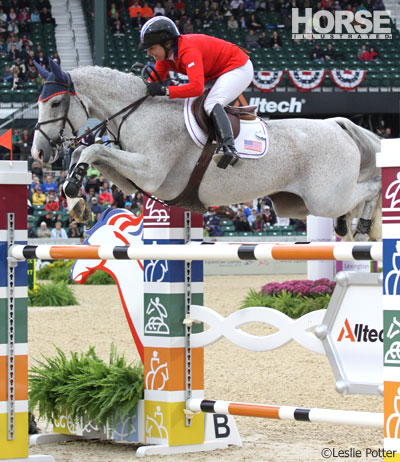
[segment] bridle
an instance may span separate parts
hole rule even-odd
[[[87,135],[85,134],[78,136],[78,131],[74,127],[68,116],[71,99],[71,95],[77,97],[86,114],[87,118],[91,118],[87,109],[82,101],[73,89],[72,82],[69,74],[67,72],[67,82],[51,81],[45,81],[44,85],[49,84],[55,84],[66,88],[66,92],[64,97],[67,103],[67,108],[63,116],[37,123],[34,128],[42,134],[48,142],[51,147],[60,150],[63,144],[67,139],[64,135],[64,131],[67,124],[70,126],[73,136],[70,138],[77,144]],[[100,138],[107,130],[112,135],[113,139],[106,141],[117,145],[122,149],[120,138],[121,127],[125,121],[145,100],[150,95],[147,94],[125,107],[107,119],[104,120],[89,131],[95,135],[99,134]],[[57,138],[52,140],[40,126],[59,121],[62,121],[62,125],[58,134]],[[117,134],[112,133],[108,126],[109,121],[122,114],[124,114],[118,128]],[[143,67],[142,74],[142,80],[147,86],[148,84],[146,77],[150,76],[151,71],[155,71],[149,66],[144,66],[135,62],[131,69],[138,66]],[[161,82],[157,73],[156,73],[157,77]]]
[[[78,100],[83,108],[88,119],[90,117],[88,112],[84,104],[77,94],[73,90],[71,79],[69,75],[70,74],[66,74],[67,78],[67,82],[51,81],[45,81],[43,85],[53,84],[64,87],[66,88],[66,92],[61,102],[66,101],[66,110],[64,115],[60,117],[40,122],[37,122],[34,128],[34,131],[39,131],[44,137],[48,142],[51,147],[60,150],[63,144],[67,139],[64,135],[65,128],[67,124],[70,126],[74,139],[77,137],[78,131],[74,127],[68,116],[71,100],[71,95],[76,96]],[[62,121],[62,125],[58,134],[57,138],[51,139],[44,130],[42,130],[41,126],[52,123]]]

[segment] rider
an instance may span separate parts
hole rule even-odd
[[[203,93],[205,81],[215,81],[204,103],[205,111],[212,121],[223,150],[224,155],[214,157],[219,159],[217,166],[225,169],[229,164],[234,165],[239,158],[234,143],[234,138],[230,122],[225,112],[224,107],[239,96],[248,86],[251,82],[253,77],[253,66],[247,54],[234,44],[217,38],[201,34],[191,34],[181,35],[174,22],[169,18],[162,16],[157,16],[144,23],[140,33],[140,49],[147,49],[147,53],[156,60],[155,68],[161,79],[165,79],[170,69],[176,72],[188,75],[189,83],[179,86],[166,86],[157,81],[150,82],[148,86],[148,93],[152,96],[167,95],[170,99],[196,97]]]

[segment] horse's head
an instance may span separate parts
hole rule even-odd
[[[66,138],[77,134],[77,129],[83,125],[88,116],[87,112],[81,101],[76,102],[74,85],[69,75],[63,71],[57,63],[50,59],[50,72],[45,69],[35,62],[35,65],[39,73],[45,80],[39,99],[39,115],[38,122],[35,128],[35,133],[31,152],[34,159],[44,163],[52,163],[57,159],[59,151]]]

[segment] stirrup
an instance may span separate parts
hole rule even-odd
[[[219,168],[226,169],[229,165],[234,166],[240,159],[240,158],[235,151],[226,149],[226,151],[222,153],[218,152],[213,155],[213,160],[217,163],[217,167]]]

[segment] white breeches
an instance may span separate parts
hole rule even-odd
[[[249,59],[244,65],[240,67],[227,72],[218,77],[214,82],[208,95],[204,103],[205,112],[209,115],[216,104],[219,103],[224,107],[234,100],[249,86],[252,81],[254,72],[251,60]]]

